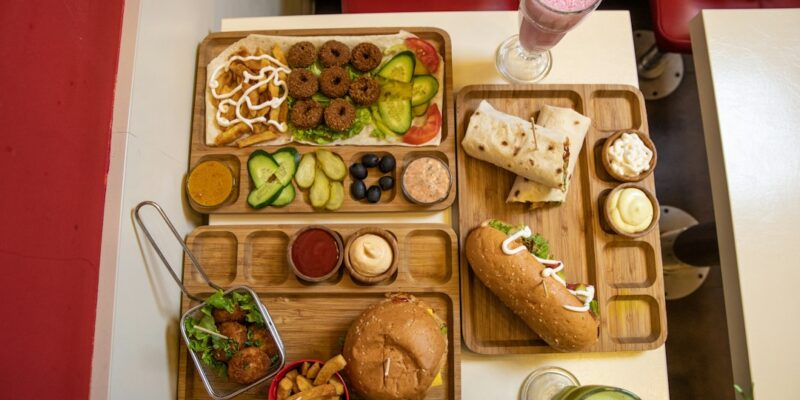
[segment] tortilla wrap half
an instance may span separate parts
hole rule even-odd
[[[493,164],[528,179],[556,189],[561,189],[565,187],[568,152],[568,138],[563,134],[541,127],[534,128],[529,121],[497,111],[484,99],[470,118],[469,124],[464,138],[461,143],[466,153],[473,157]]]
[[[284,53],[288,53],[289,48],[294,44],[301,41],[309,41],[318,48],[328,40],[336,40],[348,45],[351,49],[361,42],[369,42],[374,44],[384,51],[383,63],[394,56],[385,54],[386,49],[404,42],[405,38],[417,36],[409,32],[400,30],[397,34],[379,35],[325,36],[278,36],[251,34],[230,45],[208,63],[206,70],[205,111],[206,128],[205,133],[205,141],[207,145],[214,146],[216,137],[220,135],[223,131],[216,122],[217,109],[212,102],[212,97],[208,88],[212,72],[225,62],[242,47],[252,54],[259,48],[268,52],[276,43],[280,46]],[[374,128],[372,124],[367,124],[360,133],[350,138],[333,142],[326,145],[355,145],[359,146],[380,145],[414,146],[435,146],[441,144],[442,134],[441,126],[436,137],[425,143],[418,145],[411,145],[403,142],[402,136],[398,136],[394,141],[376,138],[370,135]],[[440,57],[442,65],[433,76],[439,81],[439,89],[436,95],[430,100],[430,104],[437,104],[440,110],[446,110],[443,103],[444,93],[444,61]],[[262,144],[269,145],[280,145],[295,141],[308,144],[319,145],[315,143],[296,140],[290,135],[290,131],[279,134],[277,138]],[[425,116],[415,117],[411,123],[415,126],[422,126],[425,121]],[[435,47],[439,47],[436,42],[428,42]],[[228,146],[236,146],[234,141]]]
[[[551,203],[562,203],[566,198],[570,182],[589,127],[591,123],[591,119],[582,115],[570,108],[554,107],[546,104],[539,114],[538,125],[560,132],[569,138],[569,157],[567,169],[567,179],[565,190],[554,189],[518,176],[507,198],[507,202],[531,202],[531,208],[539,208]]]

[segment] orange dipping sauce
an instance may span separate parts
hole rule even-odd
[[[200,163],[191,171],[187,180],[187,192],[192,201],[201,206],[208,207],[212,207],[220,205],[228,199],[233,191],[234,181],[231,170],[223,163],[219,161],[211,160]]]

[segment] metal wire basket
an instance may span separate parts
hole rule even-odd
[[[271,317],[267,309],[260,300],[256,293],[248,286],[238,286],[225,290],[210,280],[197,259],[185,243],[161,207],[153,201],[145,201],[138,204],[135,209],[135,220],[179,287],[187,297],[199,303],[185,312],[182,316],[180,322],[181,334],[202,381],[207,391],[212,398],[219,400],[223,400],[232,398],[272,379],[285,366],[285,351],[283,343]],[[272,362],[266,375],[258,380],[248,385],[242,385],[230,381],[225,377],[219,376],[213,367],[205,364],[195,351],[191,351],[189,338],[185,326],[186,319],[190,317],[200,319],[202,306],[206,305],[206,300],[189,293],[142,221],[139,211],[146,206],[151,206],[159,213],[176,238],[202,278],[215,291],[223,291],[225,295],[235,292],[249,294],[255,300],[278,354],[276,360]]]

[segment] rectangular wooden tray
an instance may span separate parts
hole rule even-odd
[[[513,173],[469,156],[458,145],[459,197],[458,207],[461,254],[461,283],[463,303],[463,338],[468,349],[481,354],[543,353],[555,352],[494,296],[472,272],[463,251],[463,244],[470,231],[487,219],[496,218],[515,224],[525,223],[549,240],[553,256],[565,262],[566,281],[588,283],[596,286],[600,315],[600,339],[588,352],[606,352],[654,349],[664,344],[667,333],[659,233],[657,228],[639,239],[629,239],[615,234],[603,225],[601,197],[620,184],[606,173],[599,156],[604,140],[617,130],[632,129],[648,133],[644,101],[638,89],[625,85],[479,85],[465,87],[459,93],[456,106],[458,144],[462,140],[472,114],[482,99],[486,99],[498,110],[527,119],[536,114],[545,104],[572,108],[592,119],[573,177],[566,202],[560,206],[531,211],[525,204],[505,202],[515,177]],[[653,174],[639,183],[655,194]]]
[[[189,159],[189,170],[202,161],[213,159],[224,162],[231,167],[238,185],[238,191],[228,202],[210,212],[222,214],[261,213],[302,213],[325,212],[312,207],[305,193],[298,190],[298,197],[290,204],[282,208],[270,207],[255,209],[247,205],[246,198],[252,188],[246,164],[249,156],[254,150],[261,148],[271,152],[284,146],[256,145],[243,148],[223,146],[219,147],[205,145],[205,97],[207,74],[206,67],[209,62],[227,47],[250,34],[279,35],[287,36],[364,35],[396,34],[400,29],[413,33],[436,44],[444,60],[444,94],[442,112],[442,140],[439,146],[410,147],[404,146],[314,146],[294,143],[290,144],[303,154],[319,148],[326,148],[340,155],[348,166],[360,159],[363,154],[370,153],[381,155],[391,153],[397,161],[394,177],[396,183],[405,165],[419,156],[433,156],[447,163],[454,182],[456,171],[454,129],[454,102],[452,90],[451,44],[449,35],[439,28],[349,28],[344,29],[283,30],[226,32],[209,34],[199,45],[196,78],[193,118]],[[380,202],[373,205],[355,200],[349,194],[351,179],[349,174],[344,181],[346,195],[343,205],[335,212],[405,212],[442,210],[452,205],[456,197],[456,184],[451,185],[449,196],[442,202],[427,206],[415,204],[407,200],[397,183],[390,191],[384,192]],[[379,176],[374,173],[364,181],[369,186],[377,183]],[[208,210],[196,207],[188,202],[198,212],[208,214]]]
[[[270,313],[283,339],[288,362],[303,358],[326,359],[341,352],[345,335],[352,321],[370,305],[383,299],[387,293],[403,292],[413,294],[430,305],[448,325],[448,356],[442,375],[443,385],[430,389],[427,399],[460,399],[460,309],[457,235],[450,227],[438,224],[391,224],[382,227],[397,237],[399,262],[397,274],[387,282],[374,285],[362,285],[353,281],[343,266],[338,274],[327,281],[316,284],[305,283],[296,278],[287,262],[287,248],[290,236],[305,225],[202,226],[195,229],[187,238],[187,244],[212,280],[223,287],[246,285],[254,289]],[[185,344],[181,341],[179,356],[178,399],[204,399],[208,396],[188,354]],[[189,291],[205,297],[211,293],[186,256],[184,260],[183,281]],[[325,225],[346,239],[361,227],[357,225]],[[243,399],[267,399],[268,384],[236,397]],[[196,304],[184,296],[182,302],[182,312]]]

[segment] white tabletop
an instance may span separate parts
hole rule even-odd
[[[525,376],[536,368],[553,365],[571,370],[583,383],[607,384],[626,388],[649,400],[665,400],[669,398],[665,354],[663,347],[652,351],[623,353],[492,356],[477,355],[462,348],[462,399],[515,399]],[[454,92],[469,84],[505,83],[494,68],[494,52],[498,44],[517,30],[517,12],[450,12],[434,13],[358,14],[272,17],[222,20],[222,31],[352,27],[427,26],[442,28],[451,35],[452,46]],[[543,83],[609,83],[637,85],[637,79],[629,13],[616,11],[602,11],[593,14],[553,49],[554,67]],[[354,216],[338,214],[324,217],[317,215],[283,218],[272,216],[211,216],[209,224],[248,223],[274,223],[287,220],[298,222],[326,220],[332,222],[353,222],[379,219],[411,222],[432,221],[449,223],[451,210],[438,213]]]
[[[796,345],[800,334],[800,299],[795,293],[800,279],[800,263],[797,228],[800,224],[800,69],[800,9],[788,10],[706,10],[692,21],[692,38],[713,194],[735,380],[741,386],[749,386],[748,378],[754,383],[756,399],[796,398],[797,362],[800,358],[800,347]]]

